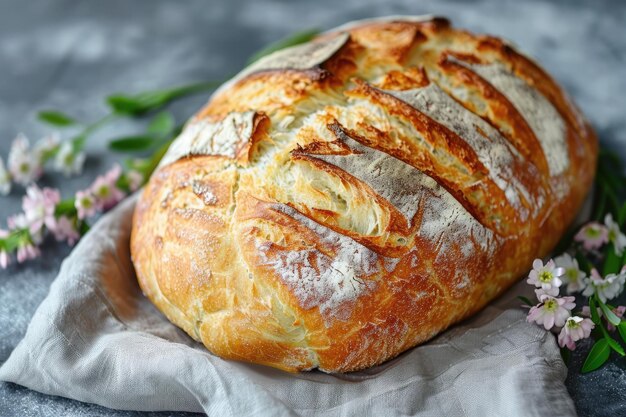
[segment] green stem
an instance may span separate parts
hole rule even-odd
[[[86,126],[81,133],[72,139],[72,144],[74,152],[78,152],[83,149],[87,140],[93,133],[112,121],[118,118],[119,115],[112,113],[106,115],[98,120]]]

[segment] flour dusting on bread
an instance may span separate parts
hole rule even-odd
[[[314,248],[280,251],[276,257],[271,258],[265,254],[269,247],[267,242],[260,242],[258,248],[264,264],[272,267],[298,300],[302,308],[307,309],[318,307],[328,325],[332,319],[346,320],[350,317],[351,309],[347,304],[354,303],[361,295],[374,289],[377,285],[375,277],[381,271],[381,264],[378,254],[349,238],[333,231],[313,221],[287,205],[274,205],[274,210],[284,213],[316,233],[323,242],[333,248],[334,254],[330,256]]]
[[[192,121],[186,125],[180,136],[174,141],[161,161],[159,166],[164,166],[190,155],[219,155],[234,158],[238,148],[249,141],[254,131],[254,119],[256,112],[252,111],[242,112],[232,112],[218,122],[212,122],[204,119]]]
[[[549,164],[550,173],[554,176],[562,174],[569,167],[569,162],[565,122],[554,106],[538,91],[501,65],[491,64],[489,65],[470,65],[472,69],[500,90],[511,102],[524,117],[539,140]]]

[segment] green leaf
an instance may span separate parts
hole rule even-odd
[[[523,296],[517,296],[517,298],[523,302],[525,304],[532,307],[534,305],[527,297]]]
[[[599,166],[597,176],[598,182],[603,186],[607,187],[607,189],[614,192],[622,188],[619,173],[614,173],[609,170],[603,166]]]
[[[608,332],[604,327],[605,326],[601,324],[601,325],[597,327],[599,328],[604,338],[607,342],[610,347],[621,356],[625,356],[626,354],[624,350],[620,344],[614,339],[611,336]]]
[[[618,215],[618,223],[623,230],[626,225],[626,203],[624,203],[621,208]]]
[[[607,162],[615,167],[619,168],[622,164],[620,155],[613,151],[605,147],[601,147],[598,156],[600,161]]]
[[[151,121],[147,128],[147,132],[151,135],[153,135],[161,137],[165,137],[171,134],[175,126],[175,121],[173,116],[171,113],[164,111],[165,112],[158,113]]]
[[[75,153],[76,153],[83,149],[88,138],[89,133],[86,129],[78,135],[71,139],[72,148]]]
[[[111,108],[116,113],[134,116],[140,115],[159,105],[161,103],[167,102],[167,95],[163,94],[152,94],[144,93],[133,96],[130,96],[119,94],[107,97],[107,103]]]
[[[75,198],[70,198],[61,201],[56,205],[55,210],[55,215],[57,218],[63,215],[70,216],[70,217],[76,215],[77,211],[75,207]]]
[[[295,33],[286,38],[280,40],[270,44],[254,54],[248,59],[248,65],[258,60],[263,57],[280,50],[307,42],[311,40],[321,32],[317,29],[310,29]]]
[[[621,319],[616,315],[613,312],[609,307],[600,300],[599,301],[599,305],[605,317],[609,322],[615,326],[617,326],[621,323]]]
[[[621,336],[623,341],[626,343],[626,322],[621,322],[619,326],[617,326],[617,328]]]
[[[615,252],[613,243],[608,243],[610,244],[606,245],[604,250],[605,254],[605,260],[604,260],[602,272],[604,276],[614,273],[618,273],[621,268],[622,264],[621,256],[618,256]]]
[[[0,240],[0,249],[1,249],[9,253],[15,251],[22,242],[30,242],[30,235],[28,229],[18,229],[13,231],[6,237]]]
[[[596,301],[594,296],[592,296],[589,300],[589,304],[591,317],[592,321],[596,326],[601,325],[600,317],[597,311],[597,306]]]
[[[605,336],[605,339],[611,348],[621,356],[626,356],[626,353],[620,344],[607,333]]]
[[[115,113],[121,114],[134,117],[140,116],[148,112],[156,110],[162,107],[176,99],[186,96],[212,90],[222,82],[218,81],[196,83],[168,89],[148,91],[132,95],[120,94],[115,94],[106,98],[107,103]]]
[[[141,151],[149,149],[155,145],[156,141],[154,137],[145,135],[139,135],[135,136],[129,136],[116,139],[109,142],[109,148],[112,150],[122,152],[128,152]]]
[[[42,111],[38,113],[38,119],[43,122],[56,126],[60,127],[64,127],[73,125],[77,123],[74,119],[67,115],[59,111],[51,110],[46,111]]]
[[[560,348],[561,357],[562,357],[564,363],[565,363],[567,367],[569,363],[571,358],[571,352],[569,349],[565,348]]]
[[[583,365],[582,369],[582,373],[590,372],[597,369],[603,365],[608,359],[610,355],[610,348],[607,339],[603,338],[595,342],[586,359]]]
[[[85,235],[90,229],[90,226],[85,221],[81,221],[78,227],[81,236]]]

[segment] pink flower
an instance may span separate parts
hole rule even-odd
[[[595,327],[591,319],[574,316],[568,318],[558,337],[558,342],[561,347],[566,347],[571,350],[575,350],[575,342],[582,339],[589,337],[592,329]]]
[[[565,323],[565,322],[570,315],[570,311],[575,307],[575,297],[570,296],[558,298],[546,296],[543,302],[531,308],[528,314],[527,319],[528,322],[534,322],[540,325],[543,325],[546,330],[550,330],[553,326],[562,327]]]
[[[4,269],[6,269],[10,262],[10,258],[9,255],[3,247],[1,250],[0,248],[0,267]],[[9,236],[9,232],[6,230],[0,229],[0,239],[3,239]]]
[[[95,199],[90,190],[85,190],[83,191],[77,191],[75,198],[75,206],[77,210],[77,214],[79,219],[84,219],[92,216],[96,214],[97,210]]]
[[[619,306],[616,308],[612,309],[613,313],[621,319],[626,311],[626,306]],[[581,314],[583,317],[591,317],[590,310],[589,306],[583,306]],[[613,331],[617,328],[613,325],[606,319],[608,331]],[[597,311],[598,317],[603,318],[603,313],[600,307],[597,307]]]
[[[582,294],[585,296],[592,296],[595,292],[603,303],[614,298],[622,292],[626,279],[626,273],[610,274],[603,278],[594,267],[591,272],[591,277],[585,278],[585,281],[587,286]]]
[[[533,263],[533,270],[530,271],[527,282],[548,291],[553,287],[560,287],[562,283],[560,278],[565,272],[563,268],[556,267],[553,260],[548,261],[544,266],[543,262],[539,259],[535,259]]]
[[[10,263],[10,258],[8,254],[5,250],[0,250],[0,266],[2,269],[6,269]]]
[[[38,186],[33,184],[27,188],[22,205],[30,233],[35,234],[39,232],[44,225],[50,229],[54,228],[55,218],[54,214],[56,205],[60,202],[60,194],[58,190],[45,187],[42,191]]]
[[[116,183],[121,174],[121,167],[116,164],[112,169],[102,176],[97,177],[90,189],[92,194],[95,198],[95,205],[100,210],[106,210],[114,206],[126,196],[123,191],[116,187]]]
[[[126,175],[128,182],[128,184],[130,191],[136,191],[142,184],[144,179],[143,175],[139,172],[135,170],[130,170]]]
[[[618,256],[622,255],[626,246],[626,236],[621,231],[618,223],[613,220],[612,214],[608,213],[605,217],[605,225],[608,231],[608,240],[613,244],[615,252]]]
[[[24,243],[19,245],[17,251],[17,259],[18,263],[22,263],[30,259],[34,259],[40,255],[40,250],[29,242]]]
[[[37,154],[31,151],[28,139],[23,135],[19,134],[13,141],[9,154],[7,163],[10,172],[14,181],[23,185],[27,185],[33,182],[41,176],[42,170],[41,162]]]
[[[590,308],[589,306],[583,306],[581,313],[583,317],[591,317]],[[596,308],[598,315],[598,317],[602,317],[602,312],[599,306]]]
[[[605,226],[597,222],[590,222],[581,228],[578,233],[574,236],[574,240],[578,242],[582,242],[584,248],[589,251],[600,248],[600,247],[608,242],[608,231]]]
[[[75,223],[67,216],[63,215],[57,219],[54,227],[50,229],[54,235],[57,241],[67,241],[70,246],[73,246],[78,239],[79,241],[80,235],[75,226]]]

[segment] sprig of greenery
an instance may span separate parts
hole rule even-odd
[[[606,339],[603,338],[596,341],[593,346],[588,355],[584,363],[582,368],[582,372],[585,373],[593,371],[599,368],[609,359],[610,355],[610,348],[608,343]]]
[[[583,297],[582,301],[588,305],[594,327],[589,336],[595,340],[585,359],[581,372],[586,373],[598,369],[608,361],[612,352],[620,356],[626,356],[626,319],[622,319],[616,312],[622,314],[615,307],[602,300],[615,296],[616,287],[602,287],[602,285],[623,285],[622,269],[626,264],[626,250],[621,253],[621,235],[626,228],[626,179],[622,162],[617,154],[602,147],[598,157],[596,174],[594,182],[595,195],[591,220],[597,224],[583,226],[583,230],[574,227],[566,233],[554,250],[555,254],[570,253],[577,262],[577,268],[586,275],[586,286],[593,285],[592,291],[578,289],[585,295],[592,293],[587,297]],[[598,241],[595,248],[589,249],[581,242],[577,242],[577,235],[587,227],[599,229],[608,234],[607,241]],[[564,361],[569,363],[570,353],[567,338],[571,336],[566,328],[562,328],[559,341],[568,345],[560,350]],[[541,299],[536,306],[531,306],[531,310],[543,307]],[[528,305],[534,303],[523,297],[517,297]],[[577,315],[579,320],[584,316],[579,311]],[[598,278],[603,280],[595,286]],[[572,340],[578,340],[579,336]]]
[[[165,89],[148,91],[135,94],[126,94],[120,93],[111,95],[106,98],[106,102],[114,113],[133,117],[137,117],[161,109],[175,100],[192,95],[213,90],[223,82],[221,81],[211,81],[191,84]]]
[[[57,110],[49,110],[45,111],[40,111],[38,114],[38,119],[43,122],[57,127],[64,127],[71,126],[77,124],[77,121],[64,113]]]

